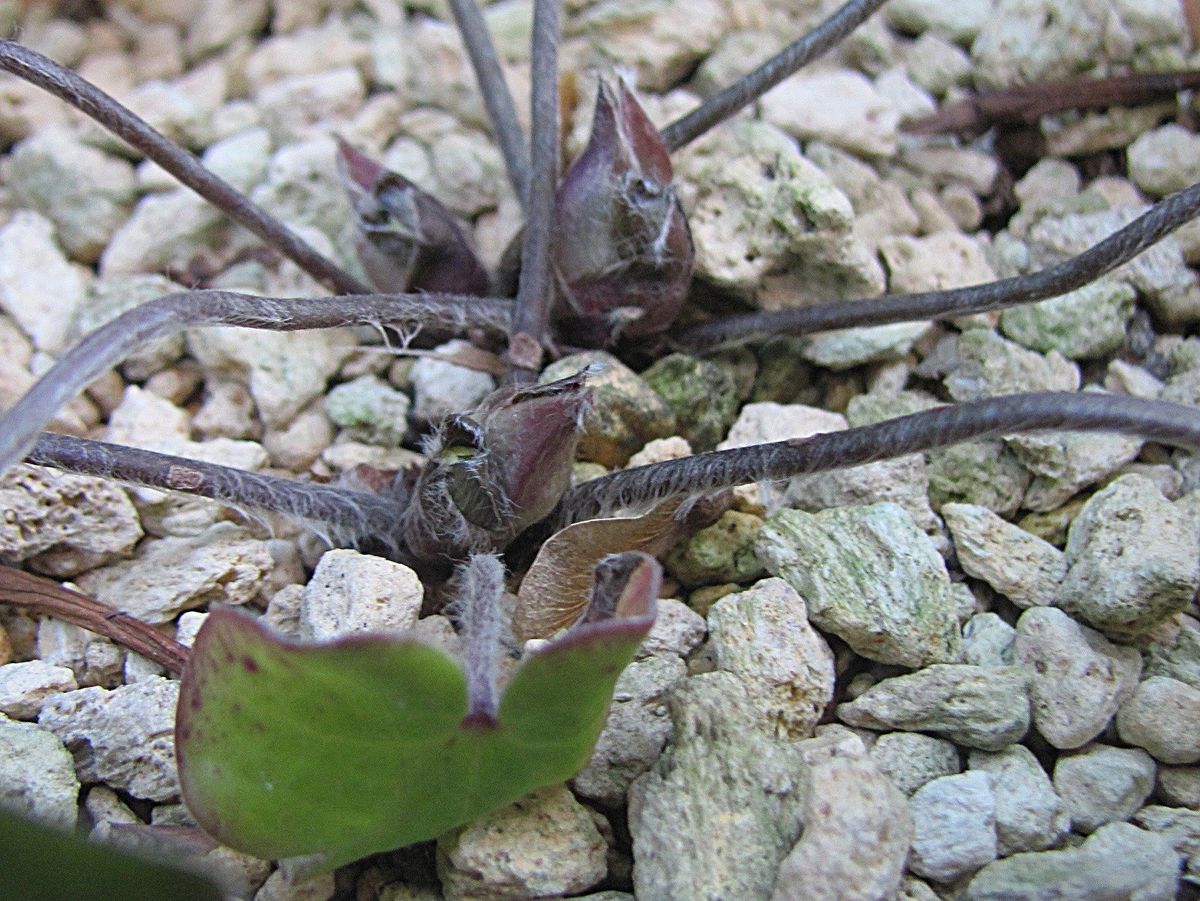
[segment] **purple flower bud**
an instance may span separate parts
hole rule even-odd
[[[554,257],[560,288],[555,307],[556,317],[588,336],[611,340],[621,334],[633,337],[660,334],[676,319],[687,294],[693,269],[694,249],[688,224],[671,182],[672,172],[668,149],[626,84],[601,80],[589,145],[569,168],[557,193]],[[577,332],[567,331],[568,340],[581,344]]]
[[[359,235],[357,248],[360,259],[372,283],[381,291],[392,293],[417,291],[485,295],[488,290],[488,276],[447,209],[432,196],[422,191],[404,177],[383,167],[339,138],[338,163],[342,178],[353,204]]]
[[[431,559],[500,551],[525,529],[548,516],[568,488],[583,417],[590,405],[590,393],[584,385],[587,370],[546,385],[504,387],[489,395],[472,414],[447,416],[435,433],[428,448],[429,459],[416,484],[405,515],[404,532],[406,544],[416,556]]]

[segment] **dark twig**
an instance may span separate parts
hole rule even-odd
[[[339,545],[358,545],[368,539],[385,547],[396,558],[403,553],[399,527],[404,507],[391,496],[264,475],[141,449],[43,432],[26,461],[76,473],[112,479],[128,484],[181,492],[212,499],[234,507],[270,511],[311,523]]]
[[[12,408],[0,417],[0,472],[24,456],[54,413],[92,381],[144,343],[197,325],[227,325],[283,331],[367,324],[462,334],[469,326],[497,336],[508,333],[512,303],[502,300],[452,295],[350,295],[333,298],[267,298],[220,291],[194,291],[168,295],[135,308],[89,334],[74,348],[62,356]]]
[[[998,397],[946,406],[863,427],[766,444],[712,452],[617,472],[591,481],[568,492],[553,518],[557,527],[625,508],[640,508],[669,497],[687,496],[751,483],[846,468],[977,439],[1044,430],[1107,431],[1132,434],[1171,445],[1200,448],[1200,412],[1194,407],[1117,395],[1045,392]]]
[[[48,58],[12,41],[0,40],[0,67],[64,100],[99,123],[167,171],[206,200],[257,235],[316,279],[343,293],[370,294],[370,288],[320,254],[284,225],[206,168],[191,154],[177,146],[108,94]]]
[[[509,360],[514,381],[531,381],[540,367],[543,342],[548,329],[552,291],[550,249],[556,187],[558,179],[558,111],[557,52],[559,37],[559,0],[535,0],[533,24],[531,118],[532,122],[531,179],[527,219],[523,237],[520,277],[509,350]]]
[[[175,674],[180,674],[186,665],[190,651],[186,646],[162,634],[149,625],[88,596],[65,588],[50,580],[8,567],[0,566],[0,602],[22,606],[97,633],[149,659]]]
[[[1118,106],[1134,106],[1171,98],[1176,92],[1200,88],[1200,71],[1191,70],[1168,73],[1138,73],[1098,79],[1076,79],[1030,84],[1011,89],[984,93],[947,105],[932,115],[905,125],[904,130],[916,134],[955,133],[975,136],[998,124],[1036,124],[1042,116],[1072,110],[1092,110]]]
[[[662,130],[663,139],[671,151],[678,150],[751,103],[805,65],[819,57],[839,43],[883,5],[886,0],[849,0],[830,17],[749,74],[710,98],[698,107]]]
[[[799,335],[834,329],[930,319],[943,319],[1030,303],[1063,294],[1087,284],[1128,261],[1200,213],[1200,183],[1155,203],[1146,213],[1077,256],[1041,271],[964,288],[846,301],[814,307],[728,317],[688,328],[675,338],[679,345],[694,350],[755,340],[781,334]]]
[[[527,208],[530,176],[529,153],[524,133],[518,119],[513,99],[504,77],[495,48],[490,38],[483,16],[475,0],[450,0],[451,8],[474,70],[484,103],[504,159],[507,173],[522,208]]]

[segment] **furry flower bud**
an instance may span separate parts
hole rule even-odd
[[[343,182],[352,200],[358,232],[357,252],[370,280],[379,291],[394,293],[414,291],[484,295],[488,289],[488,275],[449,212],[441,203],[399,174],[387,169],[338,138],[338,163]]]
[[[404,541],[415,556],[432,559],[503,550],[520,532],[549,515],[568,487],[583,417],[590,405],[590,393],[584,385],[587,370],[546,385],[504,387],[491,394],[471,414],[446,417],[428,444],[428,462],[417,481],[405,514]]]
[[[687,221],[671,183],[672,171],[668,149],[627,85],[601,80],[589,144],[568,170],[557,193],[554,261],[560,286],[554,315],[568,326],[566,333],[574,343],[610,341],[622,334],[634,337],[659,334],[671,325],[680,311],[690,284],[694,261],[694,248]]]

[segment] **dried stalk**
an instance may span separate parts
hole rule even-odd
[[[680,346],[694,350],[747,342],[782,334],[799,335],[834,329],[930,319],[943,319],[1026,304],[1065,294],[1087,284],[1128,261],[1200,213],[1200,183],[1155,203],[1149,211],[1077,256],[1041,271],[964,288],[845,301],[812,307],[729,317],[684,329],[675,339]]]
[[[128,143],[222,211],[257,235],[316,279],[343,293],[368,294],[370,288],[323,256],[280,222],[202,165],[196,157],[176,145],[127,108],[92,84],[46,57],[12,41],[0,40],[0,69],[7,71],[66,101]]]
[[[221,291],[196,291],[170,294],[128,311],[88,335],[64,356],[0,419],[0,472],[25,456],[55,412],[104,372],[145,343],[195,326],[223,325],[283,331],[366,324],[462,333],[468,328],[477,328],[497,337],[507,333],[512,309],[510,301],[453,295],[350,295],[331,298],[268,298]]]
[[[162,634],[149,625],[84,594],[65,588],[50,580],[5,566],[0,566],[0,602],[17,605],[87,629],[151,660],[174,674],[180,674],[186,666],[190,651],[186,646]]]

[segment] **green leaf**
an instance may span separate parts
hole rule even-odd
[[[468,707],[466,680],[461,665],[441,650],[411,637],[359,636],[308,647],[282,639],[246,616],[224,610],[211,613],[198,635],[181,689],[176,728],[177,755],[184,799],[199,824],[221,843],[267,859],[323,853],[322,869],[330,869],[363,856],[425,840],[521,798],[534,789],[568,779],[583,766],[605,721],[614,683],[653,624],[660,572],[654,560],[640,555],[605,620],[581,625],[529,656],[502,694],[496,724],[464,722]]]
[[[150,860],[107,847],[94,845],[73,834],[60,832],[26,820],[0,808],[0,881],[4,897],[26,901],[60,901],[68,898],[95,901],[221,901],[221,892],[210,881],[161,862]]]

